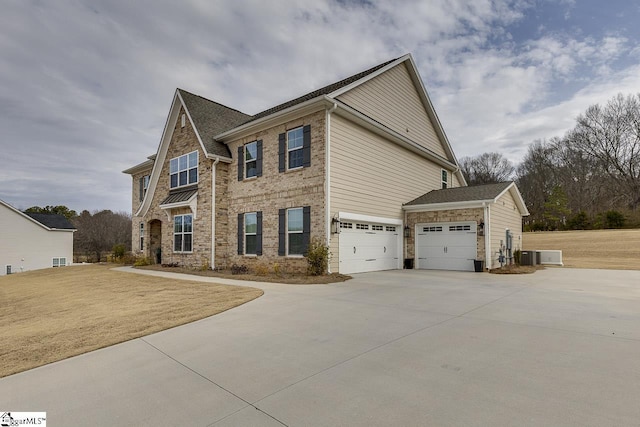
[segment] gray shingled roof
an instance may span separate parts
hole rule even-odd
[[[54,229],[76,229],[67,218],[62,215],[56,214],[39,213],[23,212],[28,216],[49,228]]]
[[[459,187],[437,190],[433,190],[403,205],[404,206],[459,202],[482,200],[493,200],[508,187],[514,182],[511,181],[498,183],[473,186]]]
[[[190,188],[182,189],[179,191],[174,190],[170,192],[170,193],[159,205],[163,205],[181,202],[185,202],[189,200],[193,195],[197,193],[197,187],[188,187]]]
[[[190,115],[208,153],[231,158],[231,154],[226,144],[215,140],[214,136],[223,133],[241,125],[249,123],[253,121],[320,96],[329,94],[354,82],[376,71],[399,58],[396,58],[314,91],[251,116],[236,110],[181,89],[177,89],[185,103]]]
[[[227,146],[221,142],[215,141],[214,136],[233,128],[249,120],[251,116],[230,108],[223,105],[186,91],[182,89],[178,89],[181,96],[200,136],[207,152],[216,155],[231,158],[231,154]]]
[[[254,115],[246,123],[250,122],[304,102],[322,95],[327,95],[352,83],[353,83],[370,74],[397,60],[399,58],[395,58],[364,71],[351,76],[344,79],[321,88],[294,99],[270,108]]]

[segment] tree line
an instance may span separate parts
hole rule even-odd
[[[500,153],[485,153],[475,157],[465,157],[460,160],[460,167],[469,185],[474,185],[513,180],[517,183],[530,213],[524,220],[525,230],[543,230],[640,227],[640,127],[640,94],[624,96],[619,94],[603,105],[593,105],[577,117],[576,125],[563,136],[533,141],[520,164],[514,165]]]
[[[107,255],[112,253],[123,254],[131,248],[132,225],[130,213],[122,212],[114,212],[110,210],[97,210],[92,213],[85,209],[79,214],[63,205],[42,207],[38,206],[29,207],[25,212],[59,214],[65,216],[77,230],[74,234],[74,254],[75,262],[81,261],[98,262],[105,260]]]

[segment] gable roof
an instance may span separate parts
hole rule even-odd
[[[480,201],[492,200],[502,193],[508,186],[512,184],[512,181],[499,183],[473,186],[459,187],[435,190],[429,192],[403,205],[406,206],[439,203],[446,203],[481,200]]]
[[[428,210],[436,208],[456,208],[478,206],[482,206],[483,203],[496,203],[500,197],[508,191],[510,192],[522,215],[526,217],[529,213],[522,197],[514,181],[507,181],[498,183],[433,190],[403,205],[403,209],[408,210],[419,210],[423,209]]]
[[[8,203],[0,199],[0,205],[5,206],[8,210],[13,212],[25,219],[49,231],[61,231],[72,232],[77,230],[73,226],[64,216],[55,214],[32,214],[23,212],[15,208]],[[48,218],[44,218],[45,215]]]
[[[395,58],[366,70],[353,75],[337,82],[328,85],[322,88],[313,91],[301,96],[258,113],[242,124],[248,123],[261,118],[294,106],[323,95],[328,95],[353,83],[375,72],[389,64],[399,59],[400,58]]]
[[[42,213],[38,213],[24,212],[24,214],[30,217],[45,226],[51,229],[66,229],[70,230],[75,228],[67,218],[62,215],[56,214]]]
[[[178,88],[177,90],[189,115],[194,127],[195,132],[198,133],[203,144],[206,153],[224,157],[230,158],[231,154],[226,144],[216,141],[214,136],[243,123],[253,117],[239,111]]]

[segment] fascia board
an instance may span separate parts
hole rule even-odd
[[[122,173],[129,174],[131,175],[136,174],[145,170],[151,169],[153,167],[154,161],[152,160],[148,160],[144,162],[134,166],[122,171]]]
[[[368,215],[358,214],[346,212],[338,212],[338,216],[339,220],[347,220],[365,222],[381,223],[386,224],[402,225],[403,223],[402,219],[382,217]]]
[[[470,208],[482,208],[486,204],[492,204],[496,202],[492,199],[487,200],[478,200],[458,202],[436,203],[425,204],[417,205],[406,205],[401,208],[408,212],[440,211],[445,210],[459,209]]]
[[[244,137],[264,128],[273,126],[291,118],[299,117],[301,115],[310,113],[324,109],[331,105],[327,103],[326,97],[322,95],[315,98],[274,113],[256,120],[237,127],[215,136],[214,139],[223,142],[228,142],[234,139],[238,139]]]
[[[381,124],[351,107],[339,101],[328,98],[331,103],[335,103],[339,107],[334,113],[353,121],[362,126],[385,138],[389,139],[401,146],[426,158],[443,167],[456,170],[457,166],[428,149],[418,144]]]
[[[509,191],[513,198],[521,213],[521,216],[529,216],[530,214],[527,208],[523,198],[516,185],[514,181],[508,186],[494,199],[494,202],[497,202],[500,197],[501,197]]]
[[[148,190],[138,210],[133,216],[144,216],[148,211],[155,192],[163,164],[166,158],[166,154],[168,150],[168,146],[170,142],[178,115],[179,111],[179,106],[183,105],[177,89],[166,121],[162,136],[160,141],[152,171]]]

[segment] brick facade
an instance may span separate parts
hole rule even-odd
[[[477,224],[483,222],[484,214],[482,208],[469,208],[462,209],[422,212],[408,212],[406,215],[406,225],[410,227],[411,231],[411,236],[405,239],[405,258],[415,258],[415,225],[421,223],[452,222],[475,221]],[[479,230],[477,237],[477,259],[485,260],[485,238],[484,233]]]
[[[242,264],[252,267],[261,265],[270,269],[277,263],[281,269],[291,271],[306,271],[306,260],[298,256],[278,256],[278,209],[309,206],[311,213],[311,238],[318,237],[324,241],[325,231],[325,117],[324,110],[279,125],[228,143],[235,160],[228,166],[228,194],[226,198],[228,205],[228,225],[216,230],[216,239],[228,243],[224,256],[220,253],[221,266],[236,264]],[[304,125],[311,125],[311,163],[308,167],[279,173],[278,140],[279,134]],[[261,211],[263,216],[263,252],[262,256],[246,255],[238,255],[237,214]],[[237,157],[238,147],[256,140],[263,140],[263,176],[238,181],[237,177],[238,161]]]

